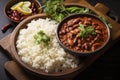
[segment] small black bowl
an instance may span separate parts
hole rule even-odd
[[[57,38],[58,41],[61,47],[63,47],[64,50],[73,55],[81,56],[85,56],[92,55],[98,53],[99,50],[100,52],[101,48],[102,50],[104,46],[105,47],[108,43],[110,39],[110,30],[108,25],[106,24],[108,23],[106,23],[97,16],[93,14],[89,14],[82,13],[78,14],[74,14],[67,17],[60,22],[57,28],[56,34]],[[84,52],[80,51],[71,49],[69,47],[65,47],[67,46],[62,43],[64,42],[61,42],[59,34],[59,32],[63,24],[67,22],[67,21],[75,18],[79,18],[77,17],[89,17],[99,20],[103,25],[104,23],[105,28],[106,26],[107,33],[107,37],[105,42],[98,48],[93,51],[88,51],[86,52],[82,51]],[[68,38],[64,41],[66,41],[70,38]],[[65,35],[67,34],[62,34]]]

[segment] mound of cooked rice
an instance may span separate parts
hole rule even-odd
[[[28,64],[37,69],[41,69],[45,71],[46,72],[55,72],[64,71],[68,69],[76,68],[78,65],[78,59],[67,53],[63,50],[64,49],[60,47],[57,41],[56,34],[56,29],[58,24],[54,21],[49,19],[48,18],[44,19],[39,18],[38,20],[32,20],[28,25],[27,23],[27,28],[21,29],[19,33],[19,35],[16,42],[16,46],[18,50],[18,55],[21,57],[22,61]],[[40,30],[44,31],[46,35],[50,37],[50,41],[48,45],[47,46],[40,44],[36,44],[34,40],[34,37],[33,37],[36,33],[40,31]]]

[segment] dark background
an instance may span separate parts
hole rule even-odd
[[[103,55],[98,59],[89,67],[78,75],[75,79],[76,80],[120,80],[120,40]],[[120,0],[86,0],[89,2],[93,5],[94,5],[98,2],[100,2],[104,4],[111,9],[112,13],[113,13],[119,17],[120,15]],[[12,80],[5,70],[4,69],[4,63],[9,60],[10,60],[7,54],[0,48],[0,80]],[[0,0],[0,29],[6,24],[10,22],[6,17],[4,14],[4,8],[5,4],[10,0]],[[4,33],[3,34],[1,30],[0,33],[0,39],[1,39],[13,31],[13,30],[16,25],[13,23],[12,22],[12,27]],[[39,0],[40,2],[43,0]],[[120,27],[119,25],[118,27]]]

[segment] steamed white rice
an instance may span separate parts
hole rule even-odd
[[[59,45],[56,38],[56,29],[58,24],[54,21],[49,19],[48,18],[44,19],[39,18],[38,20],[32,20],[27,26],[29,27],[20,30],[18,38],[16,44],[16,46],[18,50],[18,55],[21,57],[22,61],[28,64],[37,69],[41,69],[45,71],[46,72],[55,72],[64,71],[68,69],[76,68],[78,65],[78,60],[74,57],[65,52]],[[46,46],[39,44],[35,44],[34,37],[33,37],[36,33],[40,31],[41,30],[43,30],[47,35],[48,36],[50,37],[50,42],[48,46]]]

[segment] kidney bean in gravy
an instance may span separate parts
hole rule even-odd
[[[82,17],[75,18],[68,20],[64,23],[62,25],[60,29],[58,34],[59,34],[60,41],[68,48],[74,51],[83,52],[85,52],[94,51],[102,46],[107,41],[108,37],[108,31],[106,25],[102,22],[96,18],[92,17],[87,17],[89,16],[85,17],[86,16]],[[79,36],[79,35],[81,31],[81,29],[79,27],[80,24],[86,25],[83,27],[92,26],[95,31],[96,34],[90,34],[86,37],[83,37]]]

